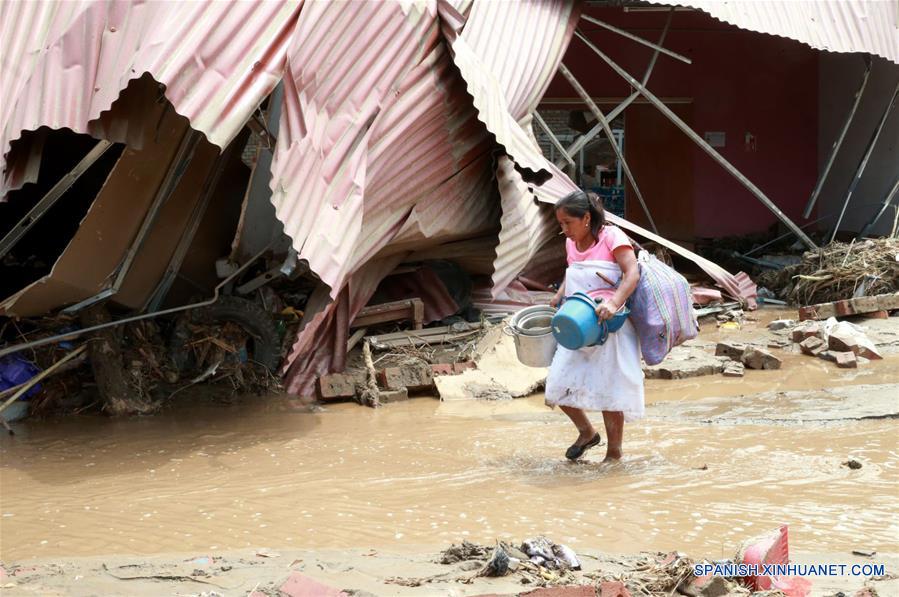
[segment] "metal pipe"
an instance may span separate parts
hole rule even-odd
[[[682,55],[667,49],[626,31],[613,26],[583,13],[580,18],[597,25],[643,45],[651,48],[664,54],[687,64],[693,64],[690,59]]]
[[[533,115],[534,119],[540,127],[547,135],[552,145],[560,151],[563,157],[570,165],[574,166],[574,160],[566,153],[564,148],[546,123],[537,111],[533,111]]]
[[[270,249],[272,242],[217,285],[211,298],[201,302],[185,305],[151,313],[147,313],[101,324],[50,337],[45,338],[0,349],[0,357],[23,350],[27,350],[46,345],[77,338],[83,335],[111,327],[171,314],[213,304],[218,300],[222,288],[231,282]]]
[[[591,130],[574,141],[568,149],[562,153],[566,156],[572,156],[583,147],[599,133],[602,128],[601,122],[596,124]],[[611,123],[636,99],[640,96],[639,92],[633,92],[606,116]],[[647,84],[655,65],[660,52],[659,50],[655,50],[644,74],[642,81],[644,86]],[[664,43],[672,21],[674,12],[673,6],[669,11],[666,23],[658,42],[659,47]],[[555,162],[558,167],[561,167],[561,162]]]
[[[830,236],[830,242],[833,242],[852,196],[866,168],[874,148],[895,103],[897,95],[899,92],[899,83],[897,83],[891,98],[875,131],[869,143],[866,151],[857,169],[855,176],[850,185],[839,216]]]
[[[659,234],[658,230],[641,193],[634,177],[627,163],[621,150],[618,145],[614,134],[606,118],[592,99],[564,63],[560,63],[559,70],[581,97],[590,110],[601,124],[617,158],[633,188],[635,194],[643,210],[654,233]]]
[[[768,198],[764,193],[712,147],[662,102],[631,75],[626,72],[580,33],[576,31],[576,35],[622,77],[632,85],[702,149],[723,167],[751,192],[808,246],[813,249],[818,249],[817,245]]]
[[[0,242],[0,260],[6,255],[32,227],[93,164],[114,144],[109,141],[100,140],[80,162],[66,174],[53,186]]]
[[[872,63],[871,56],[866,56],[866,67],[861,85],[856,93],[854,101],[846,120],[837,138],[832,146],[828,160],[810,197],[802,217],[806,219],[809,217],[831,168],[859,105],[864,90],[867,84],[871,70]]]
[[[866,236],[870,230],[876,223],[887,209],[899,190],[899,177],[897,177],[891,189],[887,194],[883,202],[879,211],[875,215],[863,228],[856,238],[857,239],[863,236]]]

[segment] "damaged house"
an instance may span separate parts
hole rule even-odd
[[[165,354],[138,356],[142,367],[158,358],[158,378],[190,383],[211,377],[225,361],[256,361],[281,378],[288,393],[313,397],[320,375],[342,371],[370,325],[409,319],[414,327],[511,311],[546,299],[545,291],[559,281],[565,261],[551,204],[579,186],[599,191],[609,207],[611,220],[648,247],[662,247],[728,297],[753,308],[756,288],[749,276],[708,259],[720,238],[777,231],[811,250],[838,237],[895,234],[894,206],[899,182],[899,119],[895,107],[899,76],[899,9],[895,3],[616,2],[450,0],[330,2],[289,0],[252,3],[20,2],[1,5],[3,202],[0,206],[0,258],[3,262],[0,355],[52,348],[44,369],[93,334],[102,341],[89,348],[95,376],[115,376],[116,363],[101,365],[96,345],[122,342],[121,324],[159,321],[148,333]],[[203,324],[212,320],[239,327],[210,340]],[[193,373],[167,371],[164,359],[193,363]],[[124,396],[118,412],[141,410]]]

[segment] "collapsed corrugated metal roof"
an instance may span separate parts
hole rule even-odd
[[[65,127],[102,137],[139,143],[125,121],[103,117],[128,81],[148,72],[162,84],[175,109],[219,147],[229,142],[284,73],[285,90],[272,174],[273,203],[299,255],[327,285],[317,290],[284,368],[290,392],[308,394],[317,375],[343,367],[349,323],[368,301],[383,278],[402,260],[451,257],[477,272],[493,274],[495,294],[512,281],[554,234],[553,212],[534,201],[552,202],[577,187],[542,155],[530,129],[530,118],[564,53],[578,16],[573,0],[533,1],[518,3],[434,0],[413,2],[302,3],[298,1],[254,3],[3,3],[4,88],[10,89],[2,113],[2,152],[26,130]],[[699,263],[728,289],[740,287],[725,270],[621,220],[620,225],[658,241]],[[7,162],[5,186],[17,184],[11,175],[29,170]],[[550,178],[542,187],[526,186]]]
[[[654,4],[689,7],[701,10],[720,20],[750,31],[776,35],[796,40],[816,49],[837,52],[855,52],[876,54],[899,65],[899,3],[894,0],[825,0],[803,1],[767,0],[730,0],[725,2],[714,0],[649,0]]]
[[[94,136],[141,146],[120,120],[115,126],[100,119],[131,81],[149,73],[166,88],[164,92],[179,114],[188,118],[193,128],[205,134],[209,141],[223,149],[245,125],[246,121],[281,78],[287,48],[302,1],[298,0],[240,3],[210,2],[107,2],[100,0],[86,0],[78,2],[0,2],[0,46],[4,100],[0,105],[0,149],[5,161],[11,145],[23,132],[44,126],[56,129],[67,128]],[[6,166],[0,196],[28,181],[23,167]]]

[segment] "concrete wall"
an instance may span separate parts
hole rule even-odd
[[[899,79],[899,66],[878,57],[874,62],[871,73],[859,107],[834,163],[818,201],[818,211],[821,216],[835,214],[820,224],[830,231],[845,200],[848,188]],[[819,96],[819,127],[818,154],[819,172],[823,170],[834,142],[845,121],[864,73],[864,61],[859,55],[825,53],[820,55]],[[864,173],[847,209],[840,228],[845,231],[858,232],[876,212],[881,202],[899,175],[899,104],[893,108]],[[887,234],[892,227],[895,211],[889,207],[870,234]]]
[[[692,103],[690,126],[700,134],[714,130],[726,133],[726,145],[718,151],[756,184],[791,218],[798,220],[817,178],[818,156],[818,53],[798,42],[737,29],[698,12],[676,12],[665,46],[692,59],[691,66],[661,55],[648,86],[650,90],[670,103]],[[777,221],[774,215],[706,154],[693,145],[692,152],[692,210],[695,221],[694,234],[699,237],[718,237],[763,231]],[[592,96],[609,99],[604,108],[630,93],[628,85],[579,40],[574,39],[564,60]],[[631,74],[641,78],[653,50],[582,21],[581,26],[591,40]],[[587,13],[650,40],[658,40],[668,14],[662,12],[626,13],[620,9],[589,9]],[[547,105],[569,102],[577,96],[564,79],[558,76],[546,94]],[[656,165],[652,171],[634,172],[638,182],[644,177],[684,180],[665,168],[665,160],[642,160]],[[668,149],[662,143],[646,145],[645,151],[665,154]],[[625,137],[627,133],[629,111],[625,112]]]

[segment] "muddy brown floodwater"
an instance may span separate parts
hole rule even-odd
[[[719,415],[756,392],[899,382],[899,358],[893,356],[849,373],[814,359],[795,358],[781,371],[751,371],[737,383],[718,376],[679,381],[648,381],[648,418],[626,429],[624,462],[610,466],[600,465],[601,447],[583,464],[564,463],[562,453],[575,435],[561,413],[544,408],[541,396],[505,402],[439,402],[425,397],[371,411],[353,404],[332,405],[320,414],[293,412],[286,399],[259,399],[231,407],[181,404],[156,417],[116,421],[91,416],[20,425],[18,436],[2,438],[0,548],[3,559],[195,551],[210,552],[248,547],[342,548],[376,546],[400,551],[467,539],[481,541],[545,533],[574,547],[618,552],[673,549],[710,556],[730,556],[741,539],[788,522],[792,549],[831,552],[863,547],[883,552],[899,552],[896,489],[899,478],[899,436],[895,419],[798,424],[710,424],[700,419],[653,416],[666,405],[713,396],[726,398],[714,407]],[[865,463],[859,471],[840,465],[850,455]]]

